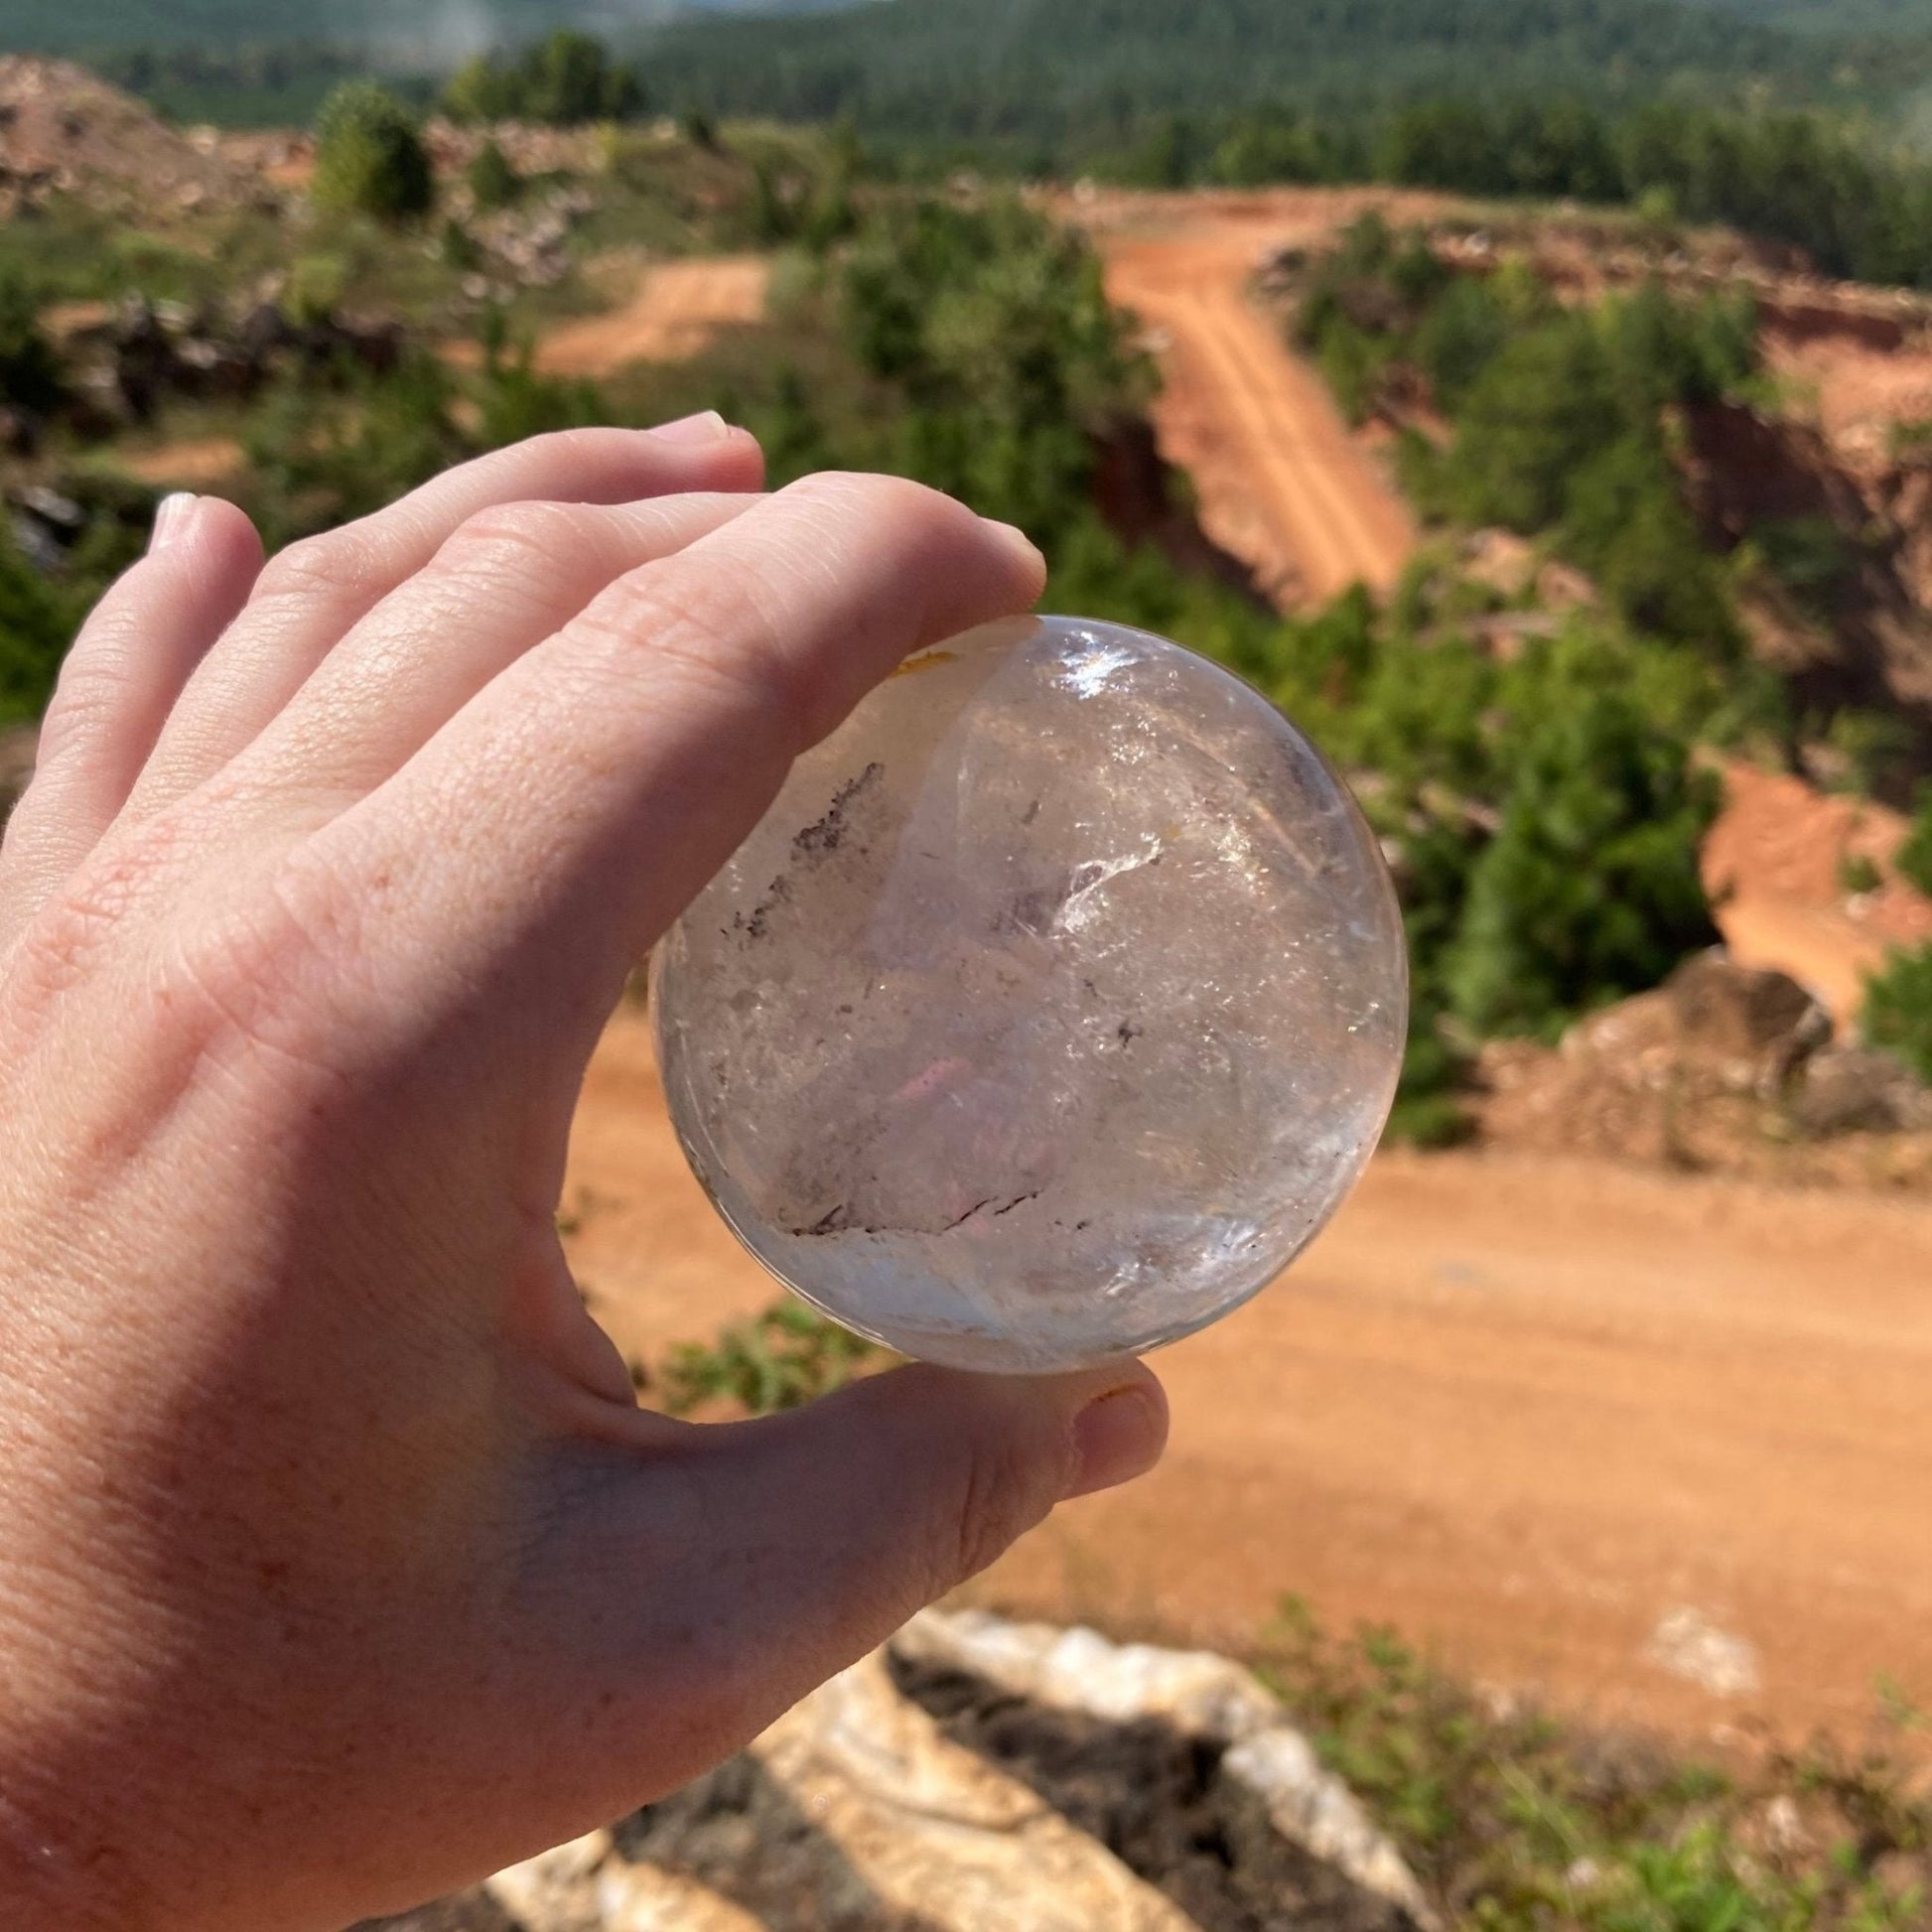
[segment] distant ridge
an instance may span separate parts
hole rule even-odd
[[[559,26],[581,26],[623,39],[680,16],[749,13],[795,15],[844,4],[846,0],[433,0],[399,8],[390,0],[0,0],[0,52],[26,51],[76,55],[137,47],[207,46],[217,48],[317,43],[418,45],[456,59],[489,45],[525,41]]]
[[[1052,137],[1073,125],[1120,124],[1159,110],[1210,112],[1268,98],[1321,105],[1433,92],[1575,92],[1623,97],[1764,79],[1791,96],[1859,88],[1863,77],[1821,58],[1817,37],[1740,16],[1718,0],[890,0],[831,15],[782,21],[711,20],[666,28],[651,44],[649,69],[660,93],[722,111],[819,120],[846,113],[878,129],[963,137]],[[1876,93],[1889,78],[1875,57],[1863,80]],[[1733,6],[1756,11],[1762,0],[1733,0]]]

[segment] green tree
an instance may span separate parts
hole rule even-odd
[[[32,721],[40,716],[53,692],[61,663],[73,631],[73,616],[64,598],[48,583],[0,528],[0,724]]]
[[[11,267],[0,267],[0,404],[41,416],[55,409],[63,398],[64,386],[58,357],[40,326],[37,294],[27,278]]]
[[[1897,853],[1895,863],[1898,873],[1920,892],[1932,895],[1932,785],[1921,786],[1917,799],[1915,814],[1906,840]]]
[[[1717,811],[1717,782],[1691,765],[1689,744],[1663,729],[1620,690],[1598,688],[1534,719],[1524,736],[1500,831],[1473,868],[1466,906],[1446,960],[1446,983],[1453,1012],[1477,1034],[1552,1036],[1582,1012],[1657,986],[1688,955],[1718,941],[1700,875],[1700,848]]]
[[[494,56],[486,53],[476,56],[457,70],[446,85],[439,105],[450,119],[463,123],[492,123],[510,118],[516,110],[518,83],[513,71]]]
[[[561,28],[512,59],[483,54],[464,66],[446,85],[441,104],[451,118],[466,122],[526,121],[561,126],[576,126],[604,120],[621,121],[635,118],[645,105],[644,89],[635,69],[616,61],[607,46],[593,35]]]
[[[374,82],[359,80],[345,83],[331,96],[318,121],[314,198],[318,206],[390,222],[402,222],[426,215],[434,204],[434,179],[430,158],[410,113],[396,98]]]
[[[485,141],[467,170],[467,181],[479,209],[492,210],[511,206],[520,198],[525,185],[497,142],[492,138]]]
[[[1871,1044],[1896,1051],[1922,1079],[1932,1083],[1932,945],[1913,951],[1892,951],[1882,972],[1867,981],[1863,1026]]]
[[[525,118],[560,126],[574,126],[602,120],[633,119],[643,105],[643,90],[633,69],[614,62],[608,48],[595,37],[570,29],[559,29],[531,50],[523,63],[524,96],[519,110]]]

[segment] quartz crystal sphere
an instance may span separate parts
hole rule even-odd
[[[1173,642],[1114,625],[1049,618],[997,624],[907,661],[828,742],[799,760],[775,808],[658,949],[652,993],[659,1058],[672,1118],[698,1176],[739,1238],[777,1278],[840,1323],[914,1357],[968,1369],[1016,1373],[1059,1371],[1139,1353],[1206,1326],[1253,1297],[1314,1237],[1360,1176],[1390,1113],[1406,1036],[1408,980],[1399,911],[1379,847],[1343,784],[1308,740],[1252,688]]]

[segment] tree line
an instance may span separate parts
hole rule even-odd
[[[1862,124],[1811,111],[1712,107],[1673,99],[1613,110],[1572,95],[1509,101],[1445,96],[1368,114],[1323,116],[1273,105],[1217,117],[1168,116],[1132,145],[1093,159],[1098,171],[1127,182],[1160,186],[1378,182],[1492,198],[1569,199],[1594,205],[1642,207],[1660,219],[1725,223],[1804,250],[1825,272],[1858,280],[1932,287],[1932,159]]]

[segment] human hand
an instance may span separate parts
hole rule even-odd
[[[372,519],[262,562],[245,517],[212,499],[171,504],[152,552],[102,603],[69,661],[0,866],[0,1922],[38,1928],[323,1928],[417,1902],[660,1797],[732,1752],[801,1695],[994,1557],[1062,1498],[1130,1478],[1157,1458],[1166,1427],[1158,1384],[1138,1366],[1018,1384],[909,1368],[779,1420],[702,1431],[637,1411],[623,1366],[581,1309],[553,1225],[581,1073],[629,969],[764,812],[792,760],[909,651],[1029,605],[1042,575],[1024,539],[908,483],[828,477],[761,498],[757,446],[709,419],[670,436],[579,432],[483,459]]]

